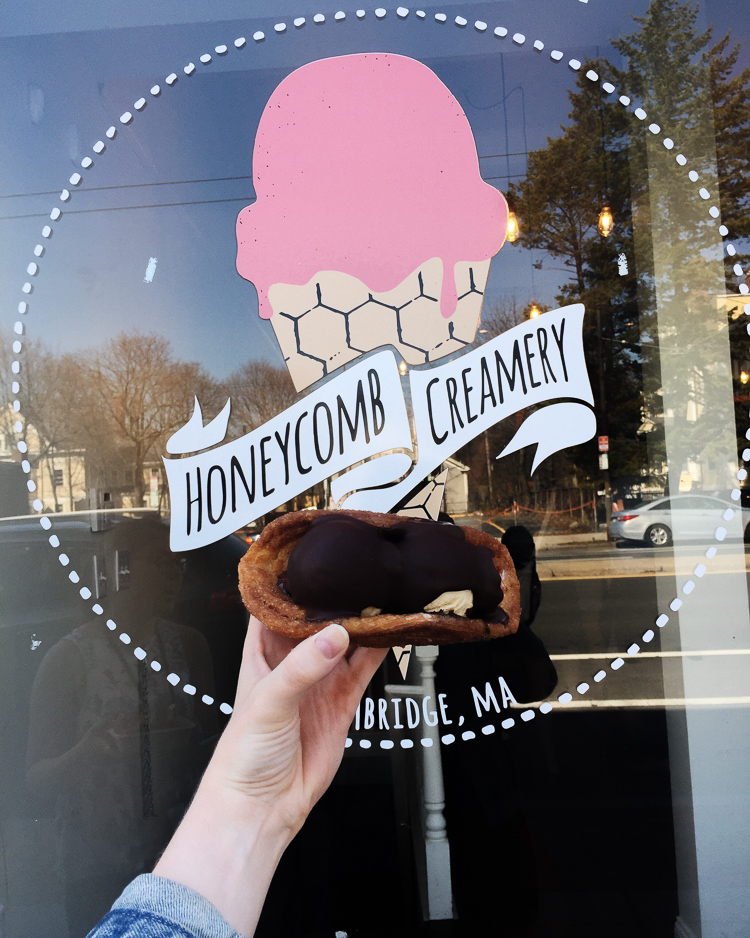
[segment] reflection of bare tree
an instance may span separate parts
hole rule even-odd
[[[296,398],[297,394],[288,372],[286,368],[279,368],[262,361],[250,361],[231,374],[225,384],[227,393],[232,399],[232,415],[235,432],[244,433],[261,425],[292,404]]]
[[[216,384],[199,364],[175,361],[169,342],[159,335],[143,335],[135,330],[117,336],[91,357],[91,363],[86,370],[86,381],[95,407],[87,410],[95,419],[87,428],[87,433],[98,437],[98,449],[107,450],[113,435],[119,450],[126,449],[133,474],[134,501],[137,506],[143,504],[145,492],[144,468],[148,459],[156,459],[162,454],[167,437],[187,421],[192,410],[193,394],[198,396],[206,412],[213,411],[217,396]]]

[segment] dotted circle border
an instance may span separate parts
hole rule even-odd
[[[574,700],[572,692],[564,692],[557,697],[557,708],[549,700],[521,711],[518,717],[523,723],[533,720],[537,713],[546,714]],[[510,30],[503,26],[489,27],[485,21],[477,20],[471,24],[476,34],[490,33],[500,40],[507,38]],[[28,477],[27,488],[32,494],[36,489],[27,455],[28,444],[20,438],[16,445],[22,457],[21,467]],[[134,102],[132,111],[124,111],[118,120],[122,126],[130,126],[135,116],[147,107],[149,99],[143,95]],[[83,176],[76,170],[60,193],[59,201],[65,204],[71,200],[73,191],[83,183]],[[700,562],[680,590],[685,598],[689,596],[708,568]],[[45,242],[38,242],[33,250],[35,259],[28,264],[26,272],[31,279],[40,274],[39,260],[46,254]],[[590,68],[585,76],[608,96],[617,93],[617,88]],[[170,671],[165,679],[175,687],[182,685],[183,692],[191,696],[198,695],[196,687]],[[204,67],[210,65],[215,55],[222,58],[230,51],[228,45],[217,45],[213,53],[202,53],[197,60]],[[125,646],[132,646],[132,638],[108,617],[106,624]],[[20,381],[15,377],[12,383],[14,412],[21,413]],[[108,144],[101,138],[92,145],[92,152],[98,157],[105,153]],[[274,35],[281,36],[288,32],[289,24],[281,20],[273,26]],[[627,659],[618,655],[608,665],[613,673],[622,668]],[[511,36],[512,43],[520,47],[527,45],[527,37],[519,31]],[[26,334],[25,319],[18,319],[14,325],[14,333],[20,337]],[[292,20],[293,30],[302,30],[308,23],[308,18],[301,16]],[[553,63],[560,63],[565,57],[563,52],[552,48],[548,56]],[[88,171],[94,167],[95,160],[87,155],[80,161],[81,170]],[[408,8],[400,6],[394,11],[398,20],[405,20],[412,14]],[[465,17],[455,16],[451,22],[459,29],[466,29],[470,23]],[[712,195],[706,187],[699,187],[696,194],[702,201],[711,201]],[[583,66],[579,60],[570,57],[566,62],[569,69],[577,73]],[[309,18],[314,26],[326,24],[327,17],[319,12]],[[195,62],[190,62],[181,69],[186,78],[198,71]],[[20,287],[24,296],[30,296],[35,288],[30,278]],[[29,301],[23,300],[18,303],[18,315],[26,317],[29,312]],[[178,74],[172,71],[163,81],[171,89],[179,80]],[[56,224],[64,214],[56,204],[48,216]],[[670,611],[677,612],[685,601],[677,595],[669,604]],[[660,630],[669,622],[670,616],[663,612],[654,621]],[[118,127],[112,124],[105,132],[106,139],[111,142],[117,137]],[[136,659],[144,661],[148,653],[137,645],[131,649]],[[235,39],[232,46],[238,51],[246,47],[249,41],[243,36]],[[447,733],[439,737],[442,744],[449,745],[457,740],[456,734]],[[266,34],[258,29],[252,35],[252,42],[258,44],[266,41]],[[515,718],[509,717],[500,722],[501,729],[508,730],[517,724]],[[628,658],[636,657],[642,648],[634,642],[626,651]],[[643,108],[637,106],[632,113],[644,123],[649,117]],[[445,13],[434,13],[433,17],[436,24],[448,24],[449,18]],[[78,589],[81,599],[86,602],[92,598],[91,590],[85,586]],[[53,228],[45,223],[40,236],[46,241],[52,238]],[[724,247],[728,258],[738,253],[733,243],[725,240]],[[161,98],[163,88],[155,83],[149,93],[152,99]],[[41,515],[40,524],[45,531],[53,528],[49,515]],[[715,220],[721,216],[716,203],[708,206],[708,215]],[[590,690],[590,684],[584,681],[574,689],[582,697]],[[14,355],[22,354],[23,342],[18,338],[11,344]],[[481,734],[492,735],[497,729],[493,722],[481,727]],[[715,532],[716,541],[723,542],[728,532],[721,525]],[[528,40],[538,54],[545,50],[544,41]],[[598,684],[608,676],[608,671],[601,669],[591,679]],[[15,358],[11,365],[12,374],[20,377],[21,361]],[[630,96],[622,94],[616,100],[627,109],[632,103]],[[389,14],[385,8],[379,7],[373,11],[376,19],[382,20]],[[655,633],[650,627],[640,638],[646,644],[653,640]],[[347,14],[341,10],[331,17],[336,24],[347,20]],[[69,567],[70,558],[61,550],[57,558],[63,567]],[[677,146],[671,138],[663,137],[662,144],[668,152]],[[458,738],[467,742],[477,737],[474,731],[464,731]],[[79,574],[72,568],[67,575],[73,585],[80,583]],[[414,740],[402,737],[399,745],[404,749],[414,748]],[[49,538],[49,545],[56,550],[62,545],[54,532]],[[652,121],[647,128],[655,136],[661,136],[661,127]],[[380,740],[380,749],[393,749],[396,744],[393,740]],[[149,665],[155,673],[163,670],[162,663],[152,658]],[[90,610],[97,616],[104,616],[102,604],[94,603]],[[218,710],[227,715],[232,713],[232,706],[222,701]],[[679,151],[674,159],[681,168],[689,162]],[[732,269],[739,278],[747,273],[737,261]],[[699,183],[699,173],[690,169],[687,176],[692,183]],[[704,555],[710,561],[716,556],[717,548],[711,545]],[[216,704],[212,696],[203,693],[200,700],[207,705]],[[372,740],[361,738],[358,745],[363,749],[372,748]],[[429,19],[426,11],[414,10],[414,16],[420,20]],[[433,746],[433,738],[425,737],[419,741],[424,748]],[[747,469],[741,468],[736,475],[739,482],[747,479]],[[747,296],[750,289],[745,283],[739,285],[739,294]],[[360,21],[366,18],[366,11],[358,8],[354,15]],[[734,487],[730,497],[739,504],[740,490]],[[718,230],[724,240],[730,233],[723,223]],[[23,423],[17,419],[14,429],[18,435],[23,432]],[[32,505],[40,513],[44,504],[37,497]],[[734,516],[734,509],[728,508],[723,517],[728,521]],[[744,462],[750,462],[750,447],[741,454]],[[745,304],[744,313],[750,316],[750,304]],[[353,746],[353,739],[347,738],[346,748]],[[750,428],[745,437],[750,441]]]

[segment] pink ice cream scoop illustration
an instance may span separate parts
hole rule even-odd
[[[271,321],[296,387],[300,390],[363,352],[392,344],[409,364],[422,364],[455,352],[474,340],[491,257],[503,246],[508,209],[502,194],[481,179],[474,138],[468,120],[451,92],[429,68],[414,59],[394,54],[367,53],[319,60],[295,70],[275,89],[262,114],[254,146],[253,173],[257,201],[240,212],[237,222],[237,271],[257,287],[260,317]]]

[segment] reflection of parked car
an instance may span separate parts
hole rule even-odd
[[[716,529],[724,522],[724,514],[728,509],[742,512],[742,525],[746,541],[750,530],[750,510],[715,497],[692,494],[663,498],[612,514],[610,532],[615,539],[638,540],[655,547],[669,546],[672,542],[674,528],[678,529],[680,537],[693,540],[713,539]]]

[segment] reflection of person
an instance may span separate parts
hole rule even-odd
[[[442,748],[447,830],[450,845],[453,888],[462,934],[499,934],[512,938],[531,935],[537,907],[535,861],[523,812],[512,754],[500,726],[486,736],[481,728],[518,715],[518,711],[501,709],[498,714],[493,707],[479,718],[469,689],[473,686],[485,697],[490,686],[500,707],[506,702],[502,693],[508,689],[518,703],[544,699],[556,688],[557,673],[541,640],[529,628],[540,605],[541,585],[536,570],[535,546],[531,533],[523,526],[513,526],[504,533],[502,541],[512,556],[521,587],[521,618],[517,634],[498,639],[442,648],[436,666],[437,691],[447,694],[453,712],[464,717],[460,732],[474,731],[475,739]]]
[[[234,712],[183,821],[151,875],[138,877],[126,890],[89,938],[168,938],[235,938],[252,935],[272,876],[278,860],[333,777],[342,758],[347,731],[364,688],[385,656],[386,650],[358,648],[348,655],[348,635],[342,627],[333,624],[295,647],[290,640],[268,631],[253,617],[248,631]]]
[[[182,816],[208,755],[200,744],[216,733],[215,712],[199,698],[212,690],[211,664],[205,639],[198,631],[168,620],[182,577],[179,559],[168,550],[168,530],[161,521],[122,521],[104,535],[104,568],[108,574],[106,608],[118,627],[118,633],[108,631],[102,619],[87,623],[58,642],[45,657],[36,678],[31,696],[27,770],[29,787],[36,794],[54,801],[58,869],[64,886],[69,929],[72,936],[84,935],[133,876],[152,866]],[[200,689],[195,697],[173,687],[165,678],[171,672]],[[138,646],[147,652],[142,662],[132,653]],[[127,646],[117,637],[124,632],[131,638]],[[151,661],[161,664],[161,674],[151,669]]]

